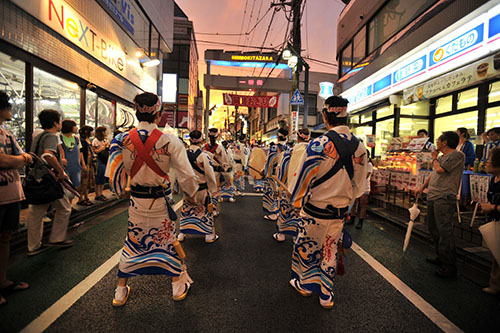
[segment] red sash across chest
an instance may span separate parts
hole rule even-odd
[[[163,178],[168,178],[168,175],[165,173],[163,171],[153,159],[151,155],[153,154],[155,145],[162,135],[162,132],[155,128],[150,134],[145,143],[143,144],[138,133],[137,129],[134,129],[129,132],[129,136],[131,141],[135,148],[137,153],[136,158],[132,166],[131,171],[131,179],[135,176],[144,163],[151,169],[159,176]]]

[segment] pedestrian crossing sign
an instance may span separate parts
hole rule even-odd
[[[300,93],[298,89],[297,89],[293,95],[290,101],[290,104],[293,105],[304,105],[304,100]]]

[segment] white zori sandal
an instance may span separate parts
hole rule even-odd
[[[116,290],[115,291],[115,296],[113,300],[112,305],[115,307],[119,307],[125,305],[128,299],[130,292],[130,286],[126,285],[128,286],[117,286]]]
[[[174,301],[180,301],[185,299],[187,295],[191,285],[193,281],[190,277],[187,272],[187,269],[185,265],[182,266],[182,271],[177,282],[172,282],[173,298]]]

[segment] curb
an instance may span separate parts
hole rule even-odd
[[[97,205],[81,210],[77,210],[71,214],[68,226],[69,229],[74,226],[78,223],[85,220],[98,215],[114,207],[119,205],[128,200],[128,198],[122,198],[118,199],[111,199],[108,201],[101,204]],[[10,247],[12,253],[18,253],[22,251],[27,251],[27,226],[25,225],[19,228],[16,232],[12,234],[11,242]],[[52,227],[52,221],[44,223],[43,230],[43,234],[42,239],[46,239],[49,235]]]

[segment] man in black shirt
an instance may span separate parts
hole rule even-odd
[[[494,175],[490,183],[487,196],[488,198],[488,203],[481,204],[482,210],[488,214],[488,221],[500,221],[500,148],[493,148],[491,151],[485,165],[487,173]],[[494,295],[500,295],[500,267],[495,255],[493,255],[492,266],[490,275],[489,286],[484,288],[483,287],[483,292]]]

